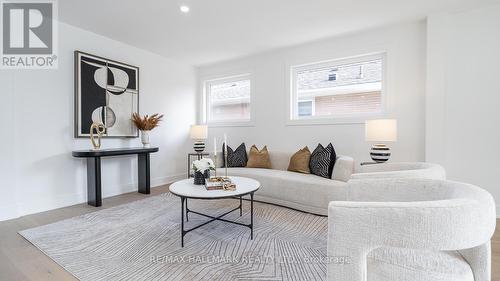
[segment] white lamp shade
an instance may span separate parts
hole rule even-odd
[[[192,125],[190,129],[190,135],[191,139],[196,140],[205,140],[207,139],[208,129],[206,125]]]
[[[393,119],[380,119],[376,120],[367,120],[365,126],[365,141],[382,142],[392,142],[397,141],[397,120]]]

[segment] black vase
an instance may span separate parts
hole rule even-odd
[[[205,179],[208,178],[209,178],[209,170],[207,170],[203,173],[199,172],[200,171],[195,171],[194,176],[194,184],[197,185],[205,185]]]

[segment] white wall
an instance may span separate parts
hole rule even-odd
[[[142,114],[159,112],[165,114],[165,121],[151,135],[152,145],[160,147],[160,152],[152,155],[152,163],[151,178],[153,186],[161,185],[185,174],[185,152],[192,150],[188,137],[189,125],[195,121],[195,110],[196,72],[191,66],[172,61],[151,53],[65,24],[59,23],[59,68],[55,70],[1,70],[0,76],[2,99],[0,106],[0,123],[2,135],[0,139],[0,169],[1,173],[0,220],[74,204],[86,201],[86,160],[72,158],[71,151],[75,149],[87,149],[91,147],[89,139],[73,139],[73,110],[74,106],[73,73],[73,50],[79,50],[135,65],[140,67],[140,110]],[[136,157],[120,157],[103,159],[103,197],[136,190]],[[140,139],[103,139],[103,148],[117,147],[140,146]]]
[[[9,73],[0,72],[0,83],[1,87],[0,94],[1,99],[0,106],[0,191],[0,219],[13,217],[17,216],[15,179],[15,173],[14,164],[16,160],[13,153],[15,149],[14,130],[14,118],[13,85],[9,82],[13,79],[13,75]]]
[[[435,15],[429,18],[428,27],[428,57],[427,76],[428,86],[427,97],[426,160],[444,165],[450,179],[473,183],[488,190],[497,200],[497,212],[500,216],[500,139],[500,38],[499,34],[500,20],[500,4],[475,10],[450,14]]]
[[[201,83],[205,78],[252,72],[254,76],[254,87],[255,103],[251,105],[256,107],[255,126],[249,127],[211,127],[209,132],[211,144],[214,135],[220,137],[227,131],[230,144],[237,145],[244,141],[248,147],[253,144],[262,145],[267,144],[270,150],[294,152],[307,144],[313,150],[319,141],[324,144],[332,141],[338,154],[353,156],[358,162],[369,160],[369,144],[364,141],[364,123],[350,124],[304,126],[286,126],[287,88],[286,83],[287,65],[300,64],[359,55],[382,51],[387,52],[387,116],[399,119],[399,142],[390,145],[393,149],[392,161],[422,161],[424,157],[424,130],[425,62],[425,22],[411,22],[351,35],[342,36],[298,46],[274,51],[254,56],[206,66],[199,67],[199,98],[202,92]],[[213,151],[213,145],[209,144],[209,150]]]

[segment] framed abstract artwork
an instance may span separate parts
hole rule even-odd
[[[90,127],[95,122],[104,124],[105,130],[103,137],[138,137],[138,131],[131,120],[132,114],[139,111],[139,68],[134,66],[85,53],[79,51],[75,51],[74,61],[75,65],[75,138],[88,137],[90,134]]]

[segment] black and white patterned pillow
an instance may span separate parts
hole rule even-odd
[[[331,178],[333,170],[334,165],[336,160],[336,153],[334,148],[331,143],[325,148],[320,143],[312,153],[310,160],[310,165],[309,163],[311,173],[325,178]]]
[[[244,143],[243,143],[235,150],[231,149],[231,147],[227,146],[228,153],[227,154],[227,167],[246,167],[248,158],[247,157],[246,147]],[[224,157],[224,143],[222,148],[223,154],[223,167],[226,167],[226,165]]]

